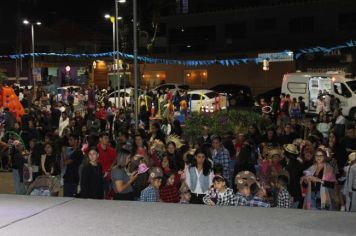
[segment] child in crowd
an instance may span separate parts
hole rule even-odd
[[[258,183],[256,182],[257,183],[253,183],[250,187],[250,192],[252,197],[247,201],[247,206],[256,207],[262,207],[269,208],[270,206],[270,204],[265,200],[266,192],[264,188]]]
[[[178,203],[185,204],[189,204],[191,199],[191,193],[188,186],[183,182],[181,186],[179,191],[180,195],[180,202]]]
[[[180,198],[178,192],[177,186],[175,184],[175,174],[171,172],[166,175],[165,175],[163,187],[160,190],[160,197],[163,202],[171,203],[175,203],[179,202]]]
[[[256,183],[256,179],[255,175],[251,172],[247,171],[241,171],[236,175],[235,180],[235,184],[237,189],[237,193],[236,193],[234,202],[235,206],[246,206],[249,198],[251,194],[250,193],[250,186],[255,183]]]
[[[234,205],[234,201],[235,197],[232,189],[226,187],[226,183],[225,178],[219,175],[215,175],[212,182],[213,182],[213,188],[211,188],[207,194],[203,197],[203,202],[208,205],[213,206],[218,205],[223,206],[223,205],[227,206]]]
[[[277,207],[280,208],[291,208],[292,206],[292,198],[290,194],[287,189],[288,182],[288,177],[284,175],[279,175],[278,177],[278,181],[276,186],[278,190],[277,203]]]
[[[159,188],[160,188],[163,175],[163,172],[161,168],[157,167],[153,167],[150,171],[149,176],[149,180],[150,184],[148,187],[141,191],[140,201],[145,202],[158,202],[160,201]]]

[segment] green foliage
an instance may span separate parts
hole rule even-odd
[[[250,125],[257,125],[261,131],[265,130],[273,124],[270,121],[262,118],[261,114],[256,113],[251,111],[235,110],[226,110],[207,115],[203,113],[199,114],[194,112],[185,122],[185,126],[183,130],[185,139],[191,142],[197,137],[201,135],[202,127],[207,126],[211,134],[223,135],[224,133],[232,131],[234,134],[242,132],[246,133]]]

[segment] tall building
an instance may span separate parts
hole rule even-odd
[[[189,13],[189,0],[176,0],[176,14],[185,14]]]

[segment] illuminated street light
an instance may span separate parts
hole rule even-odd
[[[31,23],[29,20],[25,19],[23,21],[24,26],[25,25],[31,25],[31,30],[32,48],[32,75],[34,91],[36,92],[36,83],[34,75],[35,61],[35,46],[34,29],[34,25],[41,26],[42,24],[42,23],[38,21],[35,23]]]
[[[105,14],[104,17],[105,19],[109,19],[110,17],[110,15],[109,14]]]

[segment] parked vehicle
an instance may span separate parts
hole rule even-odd
[[[163,93],[166,92],[167,89],[173,91],[171,92],[176,92],[178,90],[189,90],[189,86],[187,85],[172,83],[164,83],[166,84],[162,84],[151,90],[152,93],[154,91]]]
[[[220,109],[222,110],[227,109],[228,105],[227,97],[224,95],[211,90],[207,90],[203,89],[201,90],[196,90],[188,91],[188,95],[190,99],[191,104],[188,105],[191,107],[191,112],[196,112],[200,109],[201,111],[203,107],[205,109],[207,108],[209,112],[213,112]]]
[[[129,95],[133,95],[134,91],[134,88],[130,87],[129,88],[123,89],[120,90],[120,96],[122,100],[123,98],[126,103],[126,105],[130,105],[131,100],[131,96]],[[114,91],[109,94],[108,93],[109,101],[113,104],[117,104],[116,101],[118,102],[118,90]],[[140,89],[138,89],[138,96],[142,95],[143,93],[144,92]]]
[[[280,96],[281,92],[281,87],[277,87],[277,88],[272,89],[260,94],[256,96],[256,98],[258,101],[262,98],[264,98],[266,102],[270,102],[271,98],[274,97],[278,100]]]
[[[81,89],[81,87],[80,86],[72,85],[74,86],[70,86],[58,87],[57,89],[57,93],[56,97],[57,101],[61,101],[62,100],[62,96],[68,91],[70,90],[75,92],[79,92]]]
[[[285,74],[282,83],[282,93],[290,94],[292,98],[298,98],[299,96],[303,97],[307,108],[307,113],[316,113],[316,102],[320,94],[325,91],[333,95],[340,100],[340,109],[342,107],[343,115],[348,116],[351,118],[356,119],[356,82],[355,78],[350,78],[351,76],[342,72],[313,73],[306,73],[296,72],[298,73]]]
[[[209,89],[223,94],[228,98],[229,105],[232,107],[241,106],[250,106],[253,104],[253,100],[251,90],[249,86],[236,84],[219,84]]]

